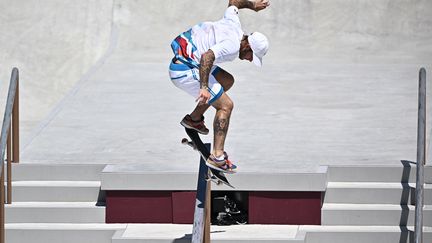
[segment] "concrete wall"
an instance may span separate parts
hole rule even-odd
[[[269,54],[277,61],[284,60],[297,60],[332,59],[337,62],[368,62],[372,60],[396,63],[419,62],[430,59],[432,55],[432,2],[427,0],[271,0],[271,6],[264,11],[257,13],[247,10],[241,11],[240,16],[245,32],[260,31],[268,35],[271,43]],[[208,0],[204,4],[193,0],[177,1],[172,0],[168,1],[149,0],[145,1],[121,0],[116,0],[115,9],[115,22],[120,28],[119,51],[126,51],[126,57],[133,60],[148,61],[169,53],[169,43],[177,34],[202,21],[215,20],[221,18],[228,1]]]
[[[0,80],[2,91],[0,98],[2,103],[1,111],[3,111],[3,105],[12,67],[16,66],[20,69],[21,83],[21,122],[24,136],[40,122],[89,69],[106,51],[110,40],[112,12],[112,1],[102,0],[81,0],[75,1],[53,0],[0,0]]]

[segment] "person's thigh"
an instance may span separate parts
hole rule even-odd
[[[216,79],[222,86],[223,87],[225,92],[227,91],[233,86],[234,82],[234,77],[229,73],[223,69],[217,66],[214,67],[216,67],[212,72],[212,74]]]
[[[187,66],[183,64],[171,63],[170,65],[169,74],[172,82],[176,86],[182,90],[189,94],[196,99],[199,95],[200,89],[199,70],[195,68],[191,69]],[[212,73],[209,75],[208,86],[208,90],[211,95],[209,103],[211,105],[214,101],[218,100],[224,91],[222,85],[218,82],[212,71]],[[216,66],[211,70],[213,71],[217,68]]]

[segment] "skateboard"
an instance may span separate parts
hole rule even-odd
[[[185,128],[186,132],[192,141],[190,141],[186,138],[181,139],[182,144],[187,145],[191,147],[199,152],[203,160],[206,161],[210,155],[209,151],[200,138],[197,132],[191,129]],[[208,167],[209,171],[208,177],[206,178],[207,182],[208,180],[212,181],[218,185],[224,184],[232,188],[235,188],[229,182],[227,178],[225,177],[224,172]]]

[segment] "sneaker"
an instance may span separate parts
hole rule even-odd
[[[191,116],[189,114],[187,115],[186,115],[180,123],[180,124],[186,128],[195,130],[196,131],[201,134],[206,135],[209,133],[209,129],[207,129],[204,123],[204,117],[203,115],[200,121],[196,121],[192,120]]]
[[[228,158],[228,154],[224,151],[224,157],[228,166],[229,170],[232,171],[236,170],[237,168],[237,166],[231,162]]]
[[[207,166],[214,169],[224,172],[227,172],[229,168],[227,164],[225,159],[220,159],[222,160],[217,159],[212,153],[207,160],[206,163]]]
[[[224,158],[220,160],[216,158],[213,154],[210,155],[206,162],[206,165],[209,167],[225,173],[233,173],[237,172],[235,170],[237,167],[232,162],[227,159],[228,158],[225,152],[224,154]]]

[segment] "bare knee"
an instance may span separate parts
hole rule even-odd
[[[216,109],[217,110],[221,110],[227,113],[227,114],[231,114],[232,111],[234,107],[234,104],[232,100],[227,96],[225,92],[224,92],[221,97],[212,104]]]
[[[234,107],[234,104],[232,100],[228,98],[223,104],[222,107],[222,109],[230,113],[231,113]]]

